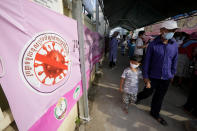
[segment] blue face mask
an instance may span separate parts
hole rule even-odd
[[[173,39],[171,38],[175,35],[174,34],[173,32],[168,32],[170,33],[164,33],[163,35],[164,39],[168,40],[171,39]]]

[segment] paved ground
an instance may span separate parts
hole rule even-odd
[[[121,95],[118,90],[119,86],[120,76],[124,68],[128,66],[128,58],[125,56],[118,56],[118,63],[117,67],[113,70],[109,69],[107,60],[104,62],[104,66],[102,67],[103,75],[97,83],[97,86],[91,88],[96,92],[93,100],[90,105],[90,109],[91,121],[85,125],[85,131],[185,131],[184,124],[183,126],[184,121],[191,119],[188,115],[183,112],[180,107],[186,100],[186,94],[182,90],[175,87],[171,86],[170,87],[164,101],[161,113],[162,115],[167,121],[169,125],[165,127],[161,125],[149,115],[149,106],[151,101],[151,97],[143,101],[138,105],[131,105],[129,111],[128,115],[124,114],[121,108]],[[143,83],[141,80],[140,85],[140,89],[142,91]]]

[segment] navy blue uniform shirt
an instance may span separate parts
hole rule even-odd
[[[172,40],[170,40],[169,39],[168,44],[164,44],[161,39],[161,36],[159,36],[148,45],[146,54],[143,65],[143,77],[146,78],[152,78],[159,79],[168,80],[174,77],[176,71],[176,67],[178,54],[178,47],[176,41]]]

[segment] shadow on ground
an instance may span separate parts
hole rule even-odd
[[[186,98],[186,94],[185,94],[179,89],[172,86],[171,85],[169,89],[164,101],[161,113],[162,115],[167,121],[169,125],[165,127],[161,125],[149,115],[149,106],[151,101],[151,97],[143,101],[138,105],[130,105],[129,112],[128,114],[124,114],[121,108],[122,103],[121,98],[121,94],[118,89],[119,89],[119,83],[121,74],[128,65],[128,58],[125,56],[118,56],[119,61],[118,62],[117,68],[112,70],[108,68],[108,63],[105,59],[104,65],[102,69],[104,74],[100,79],[97,79],[90,92],[90,105],[91,111],[90,109],[91,121],[85,125],[85,131],[186,131],[182,123],[192,118],[188,116],[188,115],[184,113],[180,107],[185,102]],[[140,90],[142,90],[144,85],[141,79],[140,86]]]

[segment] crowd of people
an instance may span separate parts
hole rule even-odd
[[[141,62],[145,54],[145,49],[147,48],[148,44],[144,41],[145,31],[140,31],[138,34],[137,40],[132,37],[132,31],[129,32],[131,33],[127,36],[128,35],[123,35],[121,40],[116,37],[119,35],[119,32],[114,32],[111,38],[109,45],[109,54],[110,68],[114,68],[116,66],[117,58],[117,53],[118,47],[120,44],[121,50],[121,54],[124,56],[126,53],[130,59],[131,58],[135,55],[138,60]]]
[[[129,104],[132,102],[136,104],[140,103],[141,100],[147,98],[153,94],[151,105],[150,115],[155,119],[162,125],[167,125],[167,122],[160,116],[160,112],[164,98],[169,87],[170,83],[180,86],[185,78],[190,79],[190,86],[186,87],[190,89],[190,92],[188,98],[185,104],[183,102],[183,109],[192,115],[197,116],[197,97],[195,93],[197,89],[195,86],[195,82],[197,77],[197,32],[190,35],[184,32],[176,32],[178,28],[176,20],[169,20],[162,23],[160,30],[160,34],[152,40],[145,42],[145,31],[139,31],[137,39],[133,39],[131,30],[128,36],[124,35],[121,40],[117,38],[119,32],[114,32],[110,40],[109,45],[109,65],[112,69],[116,66],[117,60],[117,54],[119,44],[121,49],[121,55],[130,57],[130,67],[126,68],[123,72],[120,83],[120,90],[123,94],[123,104],[124,102],[123,111],[126,113],[128,113]],[[144,88],[142,92],[138,92],[138,85],[140,76],[142,77],[145,84]]]

